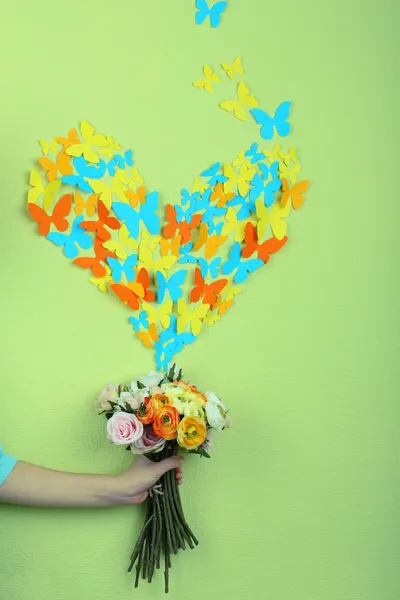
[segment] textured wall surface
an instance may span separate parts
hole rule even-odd
[[[398,600],[395,566],[399,557],[398,534],[397,418],[396,378],[398,217],[396,133],[399,96],[393,82],[399,21],[394,1],[298,1],[232,0],[219,30],[194,26],[194,1],[176,0],[55,2],[22,0],[2,6],[0,29],[2,96],[2,206],[0,223],[2,348],[0,438],[7,452],[49,467],[76,471],[117,472],[130,462],[126,452],[110,446],[91,404],[99,387],[111,379],[124,380],[152,368],[153,356],[133,339],[124,310],[86,283],[86,274],[70,266],[56,249],[36,235],[25,211],[26,174],[37,154],[36,140],[62,134],[84,117],[131,148],[151,190],[159,188],[165,202],[178,199],[180,190],[212,160],[228,161],[258,136],[253,122],[240,123],[216,107],[217,98],[190,87],[202,66],[244,55],[247,81],[256,95],[271,109],[284,99],[292,99],[293,141],[313,185],[303,210],[291,218],[289,244],[269,267],[256,273],[231,312],[182,354],[179,361],[201,387],[215,389],[231,406],[235,427],[217,443],[213,461],[187,460],[183,496],[188,516],[202,543],[194,552],[181,553],[173,564],[171,598],[305,600]],[[0,600],[162,599],[162,577],[134,592],[125,566],[142,517],[140,507],[99,510],[43,510],[0,506]]]

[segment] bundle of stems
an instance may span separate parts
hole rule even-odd
[[[171,567],[171,554],[176,555],[179,549],[186,549],[186,544],[192,549],[199,543],[187,523],[183,511],[174,469],[164,474],[157,484],[152,489],[146,501],[146,514],[144,524],[131,556],[129,572],[135,567],[136,571],[135,588],[139,585],[140,576],[151,582],[156,569],[160,569],[162,553],[164,556],[164,567],[165,593],[169,592],[169,571]],[[163,451],[147,456],[156,463],[177,453],[178,449],[176,442],[167,442]]]

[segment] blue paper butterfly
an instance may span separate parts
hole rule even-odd
[[[114,156],[107,164],[107,169],[109,173],[109,175],[113,177],[115,174],[117,167],[117,162]]]
[[[143,222],[151,234],[156,235],[159,233],[160,227],[160,221],[157,213],[158,205],[158,192],[156,191],[147,195],[145,203],[140,205],[139,210],[135,211],[131,205],[123,202],[113,202],[112,207],[116,215],[120,220],[125,222],[130,234],[130,237],[137,238],[139,233],[139,224],[141,220]]]
[[[222,261],[221,257],[218,257],[209,262],[203,258],[199,258],[198,261],[200,266],[202,277],[205,279],[208,273],[210,273],[210,276],[215,279],[218,277],[218,272]]]
[[[275,198],[274,194],[281,188],[281,182],[279,179],[271,181],[265,185],[265,183],[259,174],[255,174],[251,182],[252,186],[253,186],[250,190],[250,200],[254,202],[262,194],[264,194],[264,202],[267,207],[271,206]]]
[[[222,229],[224,225],[224,221],[222,221],[218,223],[211,222],[208,226],[209,227],[208,231],[209,235],[215,234],[216,235],[221,235]]]
[[[197,338],[192,333],[186,332],[179,334],[177,332],[177,319],[175,315],[171,315],[169,328],[161,333],[158,341],[155,342],[157,369],[159,370],[166,369],[175,354],[181,351],[185,345],[192,343]]]
[[[149,327],[148,319],[147,318],[148,316],[146,311],[142,310],[138,318],[136,318],[132,316],[129,318],[129,322],[131,323],[133,327],[136,332],[139,332],[141,327],[145,328],[143,329],[148,329]]]
[[[290,131],[290,125],[287,121],[289,117],[290,108],[291,104],[290,101],[285,101],[278,106],[273,117],[271,117],[264,111],[258,108],[250,109],[252,114],[257,123],[262,125],[260,133],[263,138],[270,141],[273,137],[274,131],[274,126],[276,129],[278,134],[282,137],[289,135]]]
[[[179,223],[185,220],[188,224],[190,224],[192,220],[192,216],[194,211],[192,207],[190,206],[185,210],[179,205],[174,205],[174,206],[176,213],[176,219],[178,223]]]
[[[227,179],[223,174],[219,173],[218,172],[220,168],[220,162],[215,162],[210,168],[205,170],[200,174],[204,177],[209,177],[210,179],[208,181],[209,186],[214,186],[218,183],[223,183],[228,180]]]
[[[83,249],[89,249],[93,243],[92,239],[80,226],[84,219],[83,214],[75,218],[72,224],[71,232],[68,234],[64,234],[57,232],[48,233],[47,238],[59,247],[63,246],[64,255],[71,259],[75,259],[79,253],[78,246]]]
[[[207,208],[209,205],[212,192],[211,188],[208,188],[203,194],[202,196],[198,196],[200,197],[195,201],[194,206],[194,212],[198,212]]]
[[[119,168],[122,169],[127,165],[131,167],[133,166],[133,161],[132,150],[130,149],[125,152],[124,156],[117,154],[114,155],[114,158]]]
[[[226,208],[222,207],[219,208],[215,205],[209,205],[203,214],[202,219],[203,222],[208,224],[213,223],[214,219],[214,217],[219,217],[226,214],[227,210]]]
[[[206,0],[196,0],[196,7],[197,11],[195,16],[196,24],[201,25],[209,16],[210,20],[211,27],[215,28],[219,25],[221,20],[221,16],[225,9],[227,5],[227,1],[220,1],[209,7]]]
[[[125,261],[122,263],[118,260],[109,256],[107,259],[108,264],[112,271],[112,276],[114,280],[118,285],[124,273],[128,281],[133,282],[135,275],[134,267],[136,266],[138,258],[137,254],[132,254],[127,257]]]
[[[270,177],[268,176],[271,175],[272,179],[277,179],[279,178],[278,171],[279,163],[280,162],[276,161],[269,166],[268,165],[264,163],[260,163],[259,166],[261,173],[263,179],[266,180]]]
[[[191,207],[195,205],[195,201],[199,198],[200,194],[199,192],[195,192],[191,195],[187,189],[182,189],[181,192],[181,205],[185,207],[188,203]]]
[[[190,254],[190,251],[191,253],[193,247],[193,243],[189,243],[185,245],[180,247],[179,252],[181,256],[178,260],[178,263],[181,264],[192,263],[192,264],[197,262],[197,258]]]
[[[156,279],[158,287],[158,302],[161,303],[163,302],[166,292],[168,292],[173,302],[176,303],[183,296],[183,290],[179,287],[183,285],[185,280],[187,271],[183,269],[175,273],[168,279],[159,271],[156,272]]]
[[[255,202],[251,200],[246,200],[249,196],[248,194],[243,197],[239,195],[235,196],[231,201],[227,202],[227,206],[241,206],[237,214],[238,221],[245,219],[255,212]]]
[[[241,258],[241,248],[239,242],[235,242],[233,245],[229,256],[229,260],[222,265],[221,272],[226,275],[230,274],[234,271],[233,281],[237,283],[242,283],[247,280],[249,274],[261,267],[265,263],[260,259],[251,259],[244,261]]]
[[[259,153],[258,150],[258,143],[254,142],[250,147],[245,153],[245,157],[251,158],[251,163],[254,164],[265,159],[266,158],[264,153]]]
[[[83,156],[74,158],[73,163],[75,168],[77,172],[80,176],[85,177],[89,179],[101,179],[104,175],[106,171],[107,166],[104,160],[100,160],[98,164],[89,164]]]

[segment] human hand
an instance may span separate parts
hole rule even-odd
[[[182,483],[182,471],[181,466],[184,461],[184,457],[172,456],[159,462],[153,462],[143,455],[136,459],[128,470],[115,478],[117,479],[116,503],[121,504],[138,504],[142,502],[147,498],[149,489],[156,484],[163,474],[172,469],[176,469],[176,478],[179,485]]]

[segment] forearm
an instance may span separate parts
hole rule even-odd
[[[118,477],[106,475],[76,474],[57,471],[22,462],[18,462],[9,476],[0,487],[0,502],[35,506],[58,507],[93,507],[110,506],[118,503],[119,489],[119,481]]]

